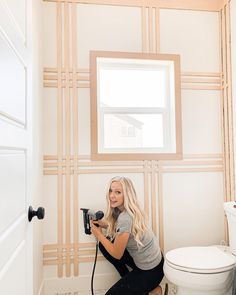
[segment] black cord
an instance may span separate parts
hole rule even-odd
[[[96,242],[96,249],[94,263],[92,274],[91,281],[91,291],[92,295],[94,295],[93,286],[93,282],[96,265],[97,259],[98,250],[98,246],[99,242],[97,240]]]

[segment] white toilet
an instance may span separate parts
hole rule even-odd
[[[229,231],[229,241],[230,247],[220,246],[196,247],[188,247],[178,248],[167,252],[165,256],[164,271],[166,278],[177,287],[177,295],[232,295],[232,284],[234,277],[234,269],[236,265],[236,208],[234,208],[235,202],[228,202],[223,204],[227,216]]]

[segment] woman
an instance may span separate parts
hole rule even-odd
[[[99,242],[99,247],[104,256],[109,262],[113,264],[121,276],[121,279],[110,288],[105,295],[148,295],[150,291],[152,294],[161,295],[162,291],[159,285],[163,277],[163,265],[164,261],[156,238],[153,233],[148,227],[144,212],[139,205],[134,187],[130,179],[123,177],[116,177],[111,179],[107,195],[107,204],[106,221],[97,221],[92,222],[91,227],[92,232]],[[107,234],[105,237],[101,228],[107,228]],[[99,227],[94,226],[99,223]],[[131,268],[130,272],[127,266]]]

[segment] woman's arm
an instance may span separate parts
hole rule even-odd
[[[118,234],[115,238],[115,239],[113,243],[108,240],[103,234],[101,228],[97,227],[93,224],[91,224],[91,231],[98,240],[98,241],[102,243],[102,244],[110,255],[117,259],[121,259],[121,258],[123,255],[127,245],[130,233],[126,232]]]

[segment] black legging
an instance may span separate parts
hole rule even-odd
[[[160,283],[164,275],[163,271],[164,257],[161,261],[155,268],[148,270],[142,270],[138,268],[135,264],[133,259],[130,255],[126,249],[121,259],[116,259],[109,254],[101,243],[99,243],[99,248],[102,253],[107,260],[116,268],[122,278],[116,283],[107,291],[105,295],[148,295],[148,293],[157,287]],[[132,269],[130,272],[127,266],[128,266]]]

